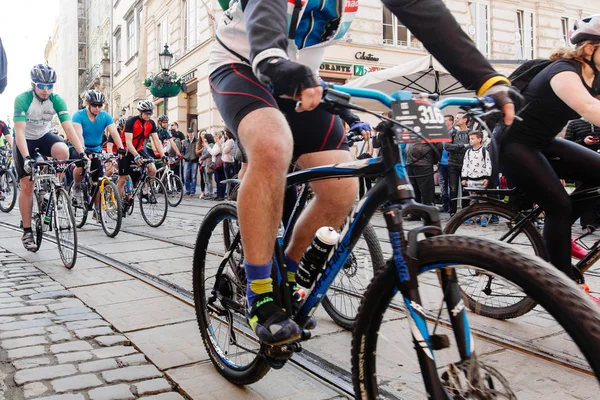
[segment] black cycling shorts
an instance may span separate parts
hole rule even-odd
[[[40,138],[35,140],[26,140],[29,154],[32,158],[35,158],[35,150],[39,148],[39,154],[46,157],[51,157],[51,149],[55,143],[64,143],[64,141],[56,134],[48,132]],[[13,149],[14,166],[17,174],[18,179],[25,178],[28,174],[23,169],[24,163],[24,159],[19,150],[15,139]]]
[[[314,110],[300,113],[295,112],[296,102],[288,99],[275,99],[266,87],[260,83],[254,75],[250,66],[244,64],[232,63],[220,67],[210,75],[209,80],[213,97],[226,126],[236,135],[239,124],[245,116],[255,110],[267,107],[279,108],[285,116],[290,126],[294,140],[294,159],[303,154],[335,149],[344,150],[349,149],[341,119],[337,116],[319,108]]]
[[[118,164],[119,176],[125,176],[130,175],[134,179],[134,175],[137,177],[139,174],[139,172],[132,170],[132,166],[135,164],[134,157],[132,153],[128,152],[123,158],[118,159]],[[145,159],[152,158],[145,150],[142,150],[137,152],[141,157]]]

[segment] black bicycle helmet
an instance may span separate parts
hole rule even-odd
[[[164,121],[168,122],[169,120],[168,116],[166,115],[161,115],[160,117],[159,115],[158,122],[162,122]]]
[[[37,84],[37,83],[48,84],[52,84],[56,83],[56,73],[54,69],[46,64],[36,64],[32,69],[30,73],[31,81]]]

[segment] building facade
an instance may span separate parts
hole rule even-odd
[[[217,0],[116,0],[113,7],[112,56],[114,73],[113,84],[113,108],[115,116],[136,114],[135,103],[143,98],[154,99],[159,114],[168,114],[171,121],[177,121],[182,129],[190,125],[195,130],[206,129],[213,131],[223,129],[223,122],[213,102],[207,78],[207,68],[209,53],[214,40],[215,24],[222,12]],[[485,1],[447,0],[446,4],[483,54],[494,63],[516,65],[518,60],[549,56],[553,50],[568,43],[568,33],[576,19],[600,12],[600,3],[581,0],[542,1],[538,0],[493,0]],[[341,84],[369,73],[409,62],[427,54],[420,42],[377,0],[360,0],[358,14],[344,40],[328,49],[319,73],[324,79]],[[166,45],[175,56],[170,69],[187,80],[187,90],[170,99],[166,111],[162,99],[155,99],[142,84],[145,77],[159,72],[158,55]]]

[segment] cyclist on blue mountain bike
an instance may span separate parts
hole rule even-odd
[[[209,65],[209,79],[214,99],[225,123],[242,141],[248,160],[248,167],[238,193],[239,222],[245,257],[244,263],[247,275],[248,317],[250,325],[262,342],[280,345],[300,338],[301,330],[273,301],[271,274],[271,259],[278,226],[281,219],[286,173],[293,156],[302,168],[349,161],[353,159],[349,152],[340,118],[318,107],[323,92],[316,75],[323,58],[325,49],[345,35],[358,9],[358,1],[342,2],[330,0],[280,1],[243,0],[233,2],[223,15],[218,27]],[[481,95],[491,96],[505,113],[505,123],[511,124],[514,114],[513,98],[519,98],[518,93],[511,90],[509,81],[494,70],[463,31],[441,0],[385,0],[385,4],[400,20],[463,85]],[[339,228],[354,202],[358,187],[356,178],[313,182],[312,187],[315,197],[298,221],[285,255],[290,283],[294,284],[299,260],[319,227],[328,225]],[[313,318],[306,327],[310,329],[316,324]]]
[[[600,94],[600,87],[596,79],[600,77],[600,14],[576,22],[570,39],[575,48],[557,51],[550,58],[553,62],[535,76],[523,92],[527,105],[520,113],[523,119],[509,128],[498,129],[499,159],[503,172],[511,182],[533,201],[541,206],[545,213],[544,235],[551,263],[575,280],[575,276],[571,261],[571,226],[578,216],[580,210],[573,210],[570,198],[560,182],[560,178],[577,180],[589,184],[588,188],[600,185],[600,154],[578,144],[555,137],[569,121],[581,117],[591,123],[600,126],[600,102],[595,97]],[[598,299],[591,297],[599,304]]]

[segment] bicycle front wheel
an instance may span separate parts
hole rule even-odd
[[[147,177],[140,188],[139,197],[140,210],[143,218],[148,225],[152,227],[158,227],[163,223],[166,217],[168,209],[168,205],[166,189],[160,180],[155,177]]]
[[[498,355],[500,349],[487,347],[480,353],[472,352],[469,358],[453,362],[457,353],[445,348],[434,353],[429,342],[408,343],[400,330],[406,319],[398,318],[404,301],[398,291],[396,270],[392,263],[378,274],[367,289],[355,323],[351,351],[354,388],[357,398],[368,399],[404,397],[413,390],[416,397],[425,397],[424,388],[416,373],[420,368],[419,361],[409,359],[414,353],[414,346],[427,347],[431,353],[430,358],[450,363],[444,366],[436,365],[440,381],[452,398],[516,398],[515,392],[527,393],[530,380],[522,379],[518,372],[528,360],[525,354]],[[567,348],[561,355],[576,357],[578,363],[587,363],[597,377],[600,372],[600,313],[585,293],[558,270],[539,258],[524,254],[503,243],[454,235],[445,235],[419,241],[417,258],[421,291],[427,291],[427,298],[419,309],[432,323],[426,323],[429,333],[438,328],[437,333],[453,334],[449,327],[438,327],[440,307],[430,305],[436,300],[443,306],[444,292],[439,288],[437,274],[425,274],[429,271],[447,271],[467,265],[486,274],[494,275],[518,287],[540,304],[569,335],[560,342]],[[542,369],[536,371],[535,378],[548,386],[557,379],[555,368]],[[415,337],[423,338],[411,319],[411,331]],[[598,381],[589,376],[587,384]],[[516,363],[511,366],[504,365],[507,360]],[[428,318],[428,311],[438,319]],[[474,327],[469,332],[472,342]],[[452,347],[456,343],[453,337],[450,341]],[[473,387],[480,391],[474,396]],[[480,334],[485,335],[486,325]],[[471,341],[469,348],[476,349]],[[553,335],[559,334],[554,328]],[[398,377],[409,378],[403,381]],[[510,384],[506,377],[512,378]]]
[[[56,202],[54,206],[54,229],[59,253],[65,267],[69,269],[73,268],[75,264],[77,256],[77,235],[75,221],[71,204],[71,199],[63,188],[56,188]]]
[[[71,198],[71,203],[76,226],[78,228],[82,228],[85,224],[87,220],[88,214],[88,209],[86,204],[84,200],[87,196],[83,193],[83,189],[78,192],[75,189],[75,181],[69,187],[69,195]]]
[[[323,300],[322,304],[324,309],[336,324],[348,330],[352,329],[364,292],[377,270],[385,268],[385,260],[375,231],[371,224],[368,224],[359,240],[354,247],[341,271],[337,275],[334,281]]]
[[[100,190],[100,218],[103,230],[108,237],[114,237],[119,233],[122,221],[122,208],[121,199],[118,192],[117,186],[112,181],[107,178],[104,178],[103,189]]]
[[[43,227],[42,216],[39,210],[40,210],[38,199],[38,194],[34,193],[32,205],[32,230],[34,234],[35,239],[36,247],[32,252],[37,252],[42,244],[43,238]]]
[[[15,177],[10,170],[4,170],[0,172],[0,210],[6,213],[10,212],[14,207],[16,203],[17,193],[17,183]]]
[[[445,234],[455,234],[502,241],[525,253],[547,259],[546,250],[543,239],[536,227],[529,220],[517,228],[517,223],[524,217],[521,213],[512,209],[491,203],[478,203],[463,209],[448,221],[444,230]],[[456,269],[461,292],[468,308],[475,313],[488,317],[502,320],[515,318],[526,314],[536,306],[536,302],[513,286],[498,278],[468,268]]]
[[[183,182],[180,177],[174,174],[170,174],[165,185],[167,192],[167,197],[169,206],[173,207],[177,207],[181,202],[183,198],[184,192],[184,186]]]
[[[247,385],[258,381],[271,369],[263,356],[259,354],[261,346],[258,339],[248,325],[245,317],[246,301],[246,279],[245,272],[238,248],[242,249],[238,234],[239,230],[236,207],[231,204],[223,203],[212,208],[206,215],[199,230],[196,242],[193,261],[193,280],[195,311],[204,345],[211,360],[220,374],[235,385]]]

